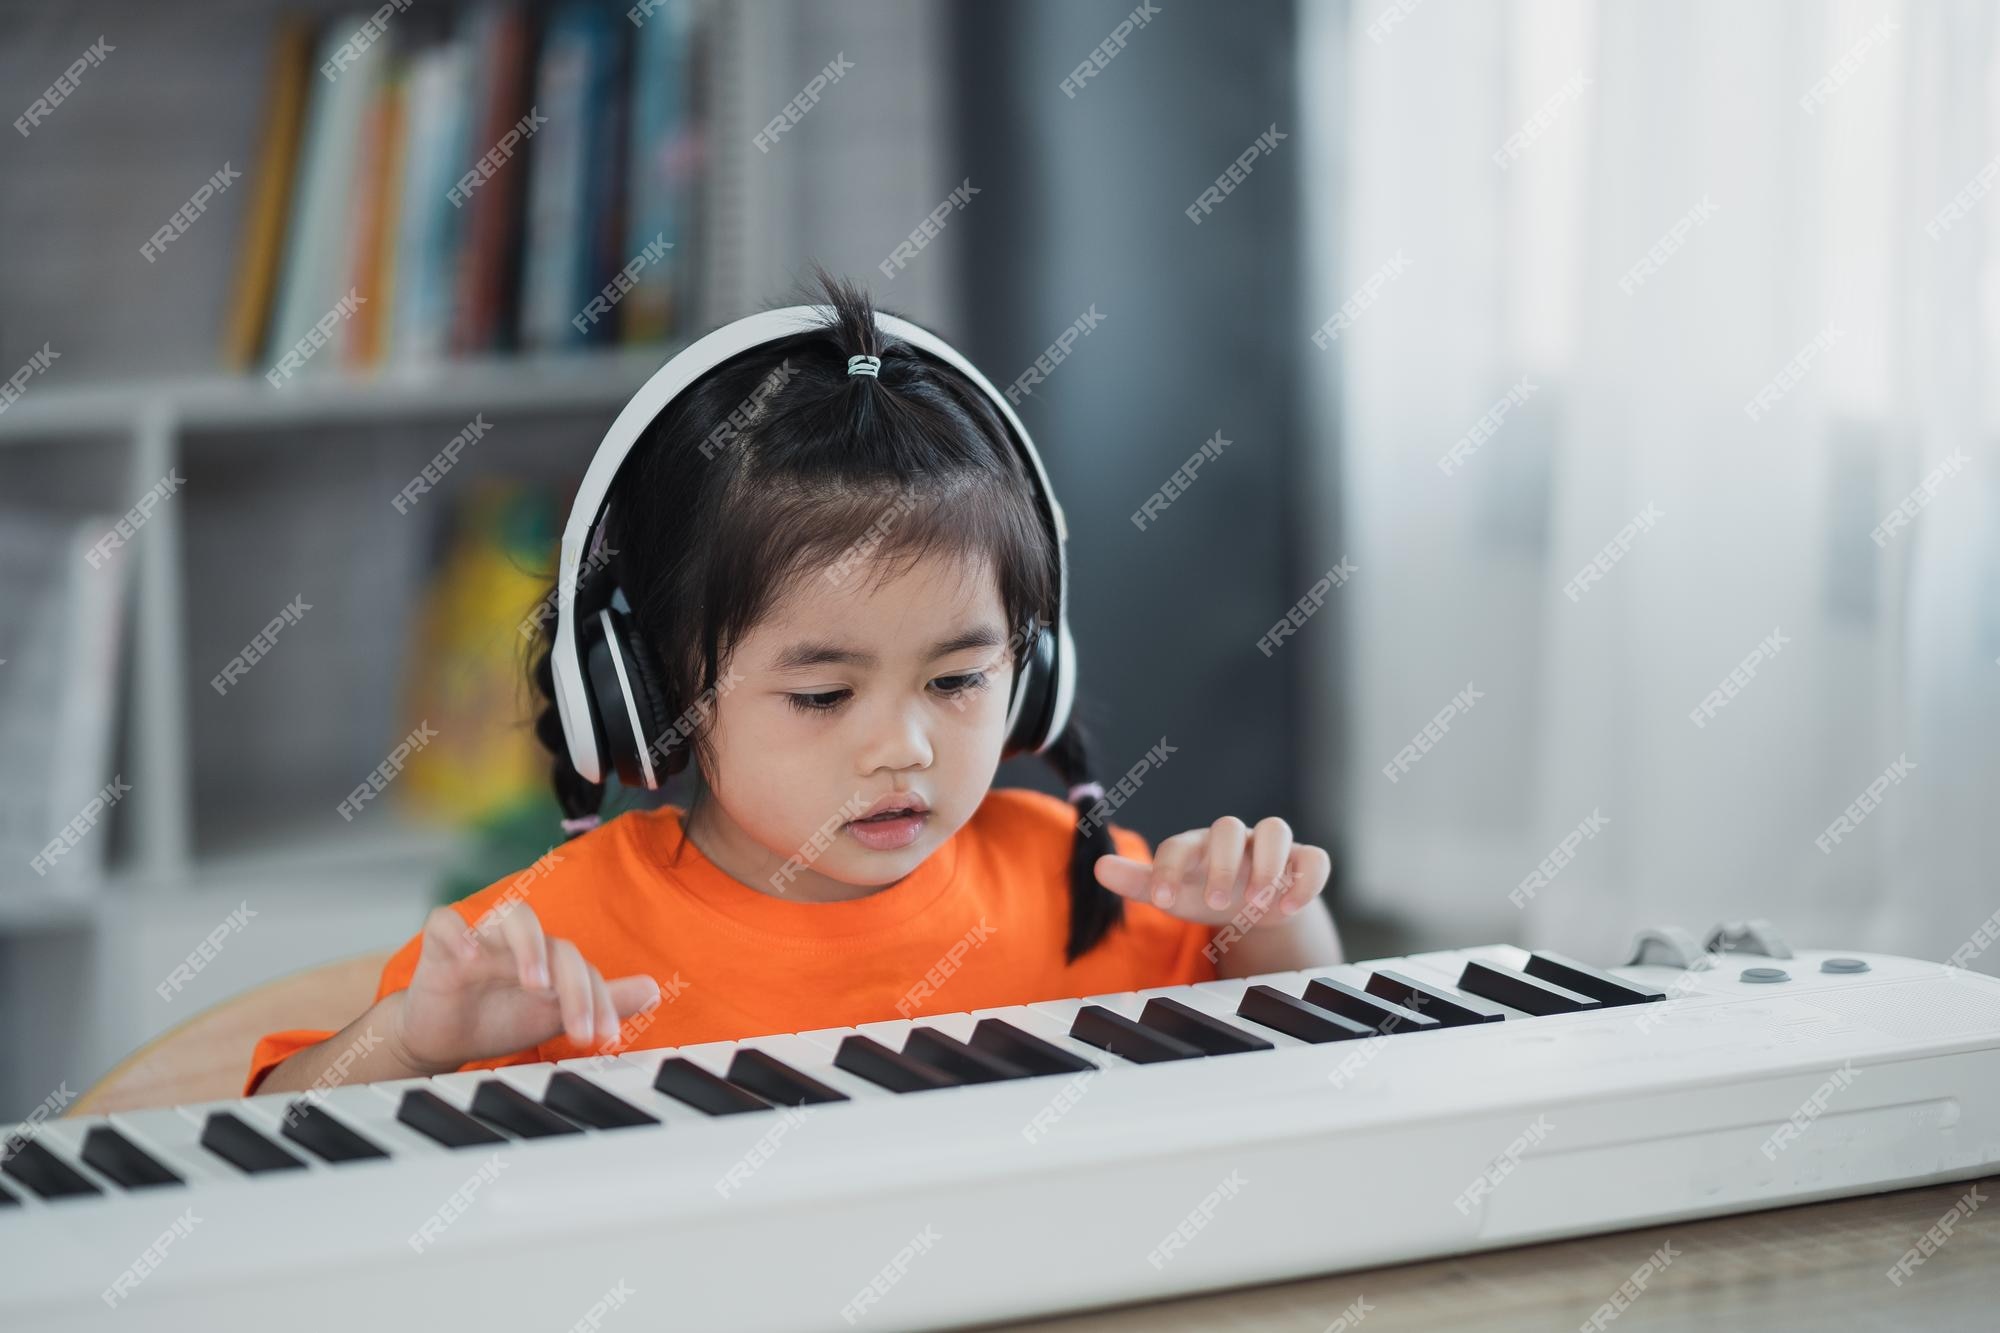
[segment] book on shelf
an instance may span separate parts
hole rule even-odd
[[[587,0],[571,0],[553,13],[544,42],[532,104],[548,123],[538,134],[530,193],[520,317],[522,345],[542,349],[558,349],[601,340],[592,332],[607,322],[580,314],[594,293],[588,284],[594,275],[623,263],[606,252],[604,216],[618,211],[615,187],[619,127],[613,112],[622,75],[617,33],[610,13]]]
[[[697,41],[695,0],[662,0],[634,36],[630,78],[625,254],[638,254],[662,234],[674,245],[664,262],[639,273],[636,286],[617,309],[625,339],[646,342],[663,338],[690,319],[687,294],[692,290],[691,256],[701,247],[696,231],[695,188],[704,164],[705,141],[699,117],[696,77],[701,65],[684,57]]]
[[[10,613],[0,620],[0,751],[8,760],[0,776],[0,891],[80,891],[98,878],[104,864],[111,822],[130,785],[130,775],[114,771],[114,736],[129,549],[94,549],[118,519],[116,514],[65,516],[11,509],[0,516],[0,583],[9,588]]]
[[[222,360],[225,369],[248,371],[265,343],[289,215],[290,183],[296,167],[308,93],[309,63],[314,49],[306,20],[292,15],[282,20],[274,47],[258,154],[251,179],[252,199],[247,211],[232,300],[227,318]]]
[[[297,374],[416,365],[458,357],[665,341],[685,334],[698,317],[687,297],[699,247],[696,200],[704,184],[704,14],[716,0],[659,0],[635,23],[615,0],[483,0],[375,21],[366,12],[284,18],[274,41],[258,151],[256,193],[247,217],[220,355],[225,368],[254,371],[272,366],[291,348],[312,345]]]

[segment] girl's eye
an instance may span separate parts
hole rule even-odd
[[[990,682],[985,672],[970,672],[936,679],[932,684],[940,695],[955,699],[989,687]],[[830,713],[840,707],[850,692],[846,690],[818,693],[786,695],[792,707],[801,713],[814,714]]]
[[[987,688],[989,682],[984,672],[974,672],[940,678],[932,684],[938,687],[940,693],[953,698]]]
[[[803,713],[820,713],[829,712],[838,707],[847,692],[842,690],[817,694],[788,694],[787,697],[794,708]]]

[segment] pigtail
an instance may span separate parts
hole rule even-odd
[[[1090,813],[1104,794],[1091,777],[1086,738],[1073,715],[1058,740],[1042,753],[1071,794],[1078,820],[1070,860],[1070,925],[1065,960],[1072,962],[1097,945],[1124,916],[1124,899],[1097,883],[1093,867],[1098,858],[1116,852],[1107,821],[1090,819]]]

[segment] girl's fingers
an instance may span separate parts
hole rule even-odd
[[[595,967],[585,963],[591,981],[595,1007],[594,1018],[594,1028],[595,1040],[603,1049],[608,1050],[615,1046],[620,1036],[620,1023],[609,986]]]
[[[509,904],[502,914],[502,931],[515,961],[518,978],[524,989],[546,989],[551,983],[548,944],[542,926],[533,910],[524,903]]]
[[[1208,830],[1193,830],[1162,840],[1156,851],[1149,879],[1148,894],[1156,907],[1173,912],[1186,884],[1188,866],[1201,842],[1207,838]]]
[[[565,1033],[574,1043],[589,1047],[594,1037],[596,1000],[589,969],[575,945],[568,940],[559,938],[550,942],[549,951],[553,961],[553,977]]]
[[[1205,890],[1205,904],[1212,910],[1221,910],[1230,906],[1234,898],[1248,835],[1248,828],[1239,817],[1225,816],[1216,820],[1207,831],[1207,870]]]
[[[450,905],[440,905],[426,915],[423,930],[426,949],[435,949],[446,959],[467,963],[477,957],[480,950],[479,944],[461,915]]]
[[[1152,868],[1145,862],[1117,854],[1106,854],[1098,858],[1093,866],[1093,872],[1099,884],[1122,897],[1147,901]]]
[[[1251,875],[1247,898],[1248,902],[1266,908],[1278,904],[1272,896],[1282,889],[1292,887],[1290,879],[1279,884],[1281,873],[1287,871],[1293,851],[1293,834],[1286,820],[1272,815],[1260,821],[1254,829],[1251,859]]]
[[[1309,902],[1323,890],[1330,876],[1330,855],[1322,848],[1310,845],[1301,845],[1294,847],[1288,859],[1288,868],[1292,880],[1279,906],[1281,912],[1287,914],[1294,912]]]
[[[659,985],[651,975],[635,974],[607,981],[615,1014],[621,1018],[646,1011],[661,1000],[662,996]]]

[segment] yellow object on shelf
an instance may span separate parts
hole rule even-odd
[[[552,542],[554,516],[551,496],[527,485],[483,477],[467,484],[445,558],[422,601],[407,672],[408,728],[426,722],[436,737],[412,755],[398,789],[412,812],[459,824],[483,819],[546,788],[548,757],[534,738],[533,719],[541,704],[528,686],[523,668],[533,641],[521,632],[537,602],[548,591],[549,578],[531,572],[546,562]]]

